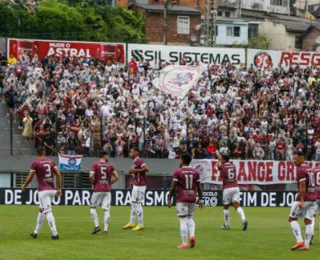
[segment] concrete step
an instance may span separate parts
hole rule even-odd
[[[14,148],[13,151],[13,155],[33,155],[35,154],[35,150],[28,149],[24,148]],[[1,149],[0,147],[0,156],[10,155],[10,149]]]

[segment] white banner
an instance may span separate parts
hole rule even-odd
[[[214,62],[218,64],[226,63],[230,63],[236,65],[240,65],[240,63],[245,63],[245,49],[227,48],[211,48],[199,47],[177,46],[154,45],[134,44],[128,44],[128,60],[134,58],[138,62],[143,59],[149,62],[152,67],[157,68],[161,62],[168,62],[173,65],[179,65],[181,58],[185,58],[187,64],[189,64],[193,61],[198,62],[198,61],[203,64],[210,64]]]
[[[231,160],[236,167],[237,171],[237,178],[238,184],[245,184],[243,185],[252,184],[264,185],[275,184],[288,184],[296,182],[296,168],[292,161],[262,161],[250,160],[246,161],[238,160]],[[217,171],[213,168],[217,161],[215,160],[192,160],[191,166],[199,171],[202,183],[210,183],[222,185],[222,182],[219,171]],[[320,162],[307,162],[311,168],[315,167],[316,165],[320,165]]]
[[[320,53],[314,52],[304,52],[282,51],[272,51],[266,50],[248,49],[247,54],[247,65],[249,68],[252,64],[258,68],[263,67],[265,68],[272,64],[274,68],[277,68],[279,64],[284,67],[287,68],[291,66],[294,67],[298,65],[302,68],[306,68],[308,66],[315,66],[320,67]]]
[[[204,71],[204,66],[176,66],[168,66],[161,70],[159,79],[159,83],[158,87],[166,94],[169,94],[180,99],[181,99],[187,94],[190,89],[196,85]]]

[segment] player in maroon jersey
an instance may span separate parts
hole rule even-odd
[[[220,175],[223,181],[223,201],[224,209],[223,214],[224,212],[225,225],[222,226],[221,229],[226,230],[230,230],[230,217],[229,206],[231,202],[239,214],[242,220],[242,229],[243,231],[247,230],[248,222],[245,217],[245,214],[243,210],[240,206],[240,190],[237,181],[236,166],[230,161],[230,157],[227,153],[222,155],[218,155],[218,161],[214,168],[220,171]]]
[[[92,185],[93,193],[91,199],[90,213],[94,223],[95,227],[92,233],[93,235],[101,231],[99,224],[98,216],[96,210],[96,209],[100,204],[104,212],[104,234],[106,235],[108,234],[108,230],[110,215],[111,193],[111,185],[115,183],[119,178],[119,177],[113,165],[108,162],[108,155],[105,151],[100,154],[100,160],[96,162],[91,166],[90,175],[89,177]]]
[[[200,180],[200,176],[198,171],[189,166],[191,162],[192,158],[189,154],[182,154],[180,161],[180,168],[175,171],[173,175],[173,179],[168,198],[168,207],[171,208],[172,204],[172,197],[176,190],[176,209],[177,215],[180,219],[180,229],[182,240],[182,244],[177,248],[188,248],[187,237],[189,231],[190,239],[190,247],[194,248],[195,244],[195,224],[193,219],[193,215],[195,211],[196,200],[197,192],[198,190],[199,202],[199,208],[203,210],[202,189]]]
[[[318,166],[316,166],[312,171],[315,182],[315,187],[316,201],[314,209],[314,213],[312,221],[312,230],[313,234],[310,243],[311,246],[314,235],[314,227],[315,223],[316,215],[320,213],[320,165]]]
[[[52,213],[51,204],[55,196],[61,197],[61,174],[54,161],[45,157],[45,149],[41,147],[37,149],[37,159],[32,163],[30,172],[25,182],[21,188],[23,192],[25,189],[33,179],[34,175],[36,175],[38,184],[38,194],[40,202],[36,228],[34,232],[30,234],[32,238],[37,238],[39,232],[43,223],[45,215],[52,233],[51,239],[55,240],[59,239],[59,235],[58,235],[53,214]],[[57,190],[55,189],[54,182],[54,175],[56,175],[57,181]]]
[[[294,153],[294,163],[296,167],[296,171],[297,177],[296,179],[297,183],[298,194],[294,203],[293,201],[291,208],[289,217],[289,221],[292,228],[293,233],[296,238],[297,242],[290,250],[301,250],[308,251],[313,232],[312,228],[312,224],[313,214],[315,203],[316,198],[315,193],[315,183],[313,174],[311,170],[308,165],[304,163],[304,159],[303,155],[299,153]],[[305,243],[302,238],[300,226],[297,220],[299,218],[303,218],[306,226],[306,230]]]
[[[143,219],[143,212],[142,203],[144,199],[146,190],[146,173],[149,172],[149,168],[139,156],[141,152],[136,148],[131,148],[129,155],[133,160],[133,164],[128,173],[133,175],[134,180],[133,181],[133,187],[131,199],[132,203],[131,204],[131,213],[130,222],[126,225],[121,228],[125,229],[132,229],[133,231],[144,230]],[[138,217],[138,224],[135,228],[136,217]]]

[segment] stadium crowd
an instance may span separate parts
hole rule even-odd
[[[265,68],[252,65],[247,68],[244,64],[237,66],[229,64],[201,64],[207,68],[201,79],[183,100],[178,100],[162,92],[152,84],[153,80],[159,77],[159,70],[150,66],[146,61],[137,62],[133,59],[126,64],[109,61],[105,63],[94,58],[56,57],[35,57],[31,59],[25,55],[18,57],[9,56],[7,66],[2,58],[0,77],[0,89],[8,106],[12,109],[27,141],[34,141],[36,146],[45,145],[48,155],[57,152],[71,154],[96,155],[102,149],[108,152],[111,157],[127,157],[130,147],[139,147],[144,157],[177,159],[184,151],[190,152],[195,159],[216,158],[218,151],[220,154],[228,152],[232,158],[252,159],[292,160],[294,151],[297,150],[305,153],[308,160],[320,160],[320,68],[310,67],[303,69],[296,67],[282,67],[275,64]],[[182,59],[180,65],[189,65]],[[169,63],[161,63],[161,69]]]

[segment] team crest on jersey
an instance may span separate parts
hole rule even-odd
[[[192,79],[193,81],[194,74],[190,72],[185,73],[181,72],[174,72],[172,76],[170,77],[172,77],[168,82],[172,84],[177,85],[180,87],[184,85],[189,83]]]
[[[70,158],[68,161],[69,165],[74,166],[75,166],[77,162],[75,158]]]

